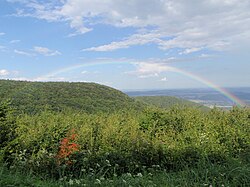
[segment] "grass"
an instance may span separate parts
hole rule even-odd
[[[193,168],[192,167],[188,167],[182,170],[183,171],[173,172],[155,170],[151,172],[147,171],[133,175],[129,173],[124,174],[120,176],[114,176],[110,178],[106,178],[94,175],[89,175],[76,179],[71,179],[70,176],[65,177],[58,180],[54,180],[38,176],[31,172],[27,173],[28,172],[24,173],[13,168],[9,170],[4,166],[0,166],[0,186],[4,186],[8,187],[13,186],[24,186],[31,187],[29,186],[40,187],[49,186],[53,187],[82,186],[108,186],[106,187],[115,186],[125,186],[123,187],[136,186],[150,187],[157,186],[168,186],[166,187],[178,186],[182,187],[187,186],[210,186],[208,187],[217,186],[239,186],[246,187],[250,185],[250,165],[248,165],[234,161],[229,164],[216,164],[205,162],[200,162],[197,167]]]
[[[28,173],[23,173],[22,171],[18,171],[13,169],[7,169],[4,165],[0,166],[0,186],[3,187],[44,187],[44,186],[49,187],[59,186],[59,184],[58,184],[54,181],[48,180],[50,179],[43,180],[40,178],[34,175],[32,172]]]

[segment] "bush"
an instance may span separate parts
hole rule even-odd
[[[12,110],[9,106],[9,102],[3,102],[1,103],[0,104],[0,145],[0,162],[1,162],[13,151],[10,146],[11,142],[12,144],[13,142],[16,137],[16,131],[15,133],[16,128],[16,124],[14,118],[11,114],[12,114]]]
[[[214,164],[227,164],[230,160],[237,159],[241,162],[249,163],[248,159],[250,142],[249,133],[250,126],[249,117],[249,109],[234,109],[228,112],[224,112],[216,109],[206,113],[200,111],[192,108],[181,108],[175,107],[169,110],[153,109],[148,109],[141,113],[134,114],[131,112],[119,112],[111,114],[95,114],[75,113],[70,111],[57,113],[46,111],[42,113],[34,115],[23,115],[17,118],[15,132],[14,146],[15,150],[12,154],[8,154],[7,160],[11,158],[12,164],[24,169],[29,169],[37,173],[41,173],[56,178],[60,178],[66,175],[69,176],[79,177],[84,175],[91,176],[100,176],[111,177],[115,175],[122,175],[128,173],[136,174],[141,172],[154,170],[181,171],[185,168],[196,168],[202,160]],[[8,146],[12,145],[8,138],[6,141]],[[5,125],[7,120],[3,120]]]

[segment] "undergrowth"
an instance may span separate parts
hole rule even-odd
[[[1,148],[0,157],[2,164],[0,174],[0,185],[4,186],[8,184],[19,186],[31,185],[36,186],[68,186],[72,185],[77,186],[156,186],[249,186],[250,130],[250,109],[235,108],[227,112],[215,109],[205,113],[197,109],[176,107],[166,110],[149,108],[142,112],[137,113],[126,111],[107,114],[90,114],[70,112],[62,112],[58,113],[47,111],[34,115],[25,115],[13,116],[6,105],[0,105]],[[12,180],[14,175],[17,180]]]

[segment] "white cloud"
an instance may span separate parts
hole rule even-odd
[[[163,77],[163,78],[159,80],[164,82],[168,80],[167,79],[166,77]]]
[[[144,74],[159,73],[169,70],[169,67],[164,65],[165,64],[156,63],[152,63],[140,62],[142,63],[138,63],[136,64],[137,68],[137,72],[141,73],[139,74]]]
[[[60,81],[58,82],[63,81],[70,81],[68,79],[64,77],[54,76],[50,76],[46,77],[38,77],[33,79],[32,81],[43,81],[41,82],[48,81],[53,81],[57,82]]]
[[[150,43],[154,43],[158,45],[159,49],[164,50],[168,50],[174,48],[179,48],[183,50],[182,54],[187,54],[191,52],[195,49],[201,48],[220,51],[229,49],[236,44],[250,38],[250,0],[204,0],[200,1],[194,0],[126,0],[109,0],[105,1],[95,0],[81,0],[53,1],[48,3],[40,2],[36,0],[9,0],[9,2],[18,2],[24,4],[23,8],[17,12],[17,16],[31,16],[39,19],[43,19],[48,21],[67,22],[74,31],[70,36],[78,34],[83,34],[92,30],[95,24],[106,24],[118,27],[132,27],[138,30],[151,27],[148,31],[131,35],[119,41],[114,41],[108,44],[99,46],[91,47],[84,51],[112,51],[118,49],[127,48],[134,45],[144,45]]]
[[[126,72],[124,73],[129,74],[137,76],[139,78],[146,78],[159,77],[161,73],[168,72],[177,72],[177,69],[168,65],[165,63],[169,60],[150,60],[152,61],[140,62],[136,62],[130,63],[134,65],[136,70],[134,71]]]
[[[10,72],[8,70],[4,69],[0,69],[0,76],[6,76],[10,74]]]
[[[248,11],[250,7],[250,1],[243,1],[216,1],[217,0],[196,2],[184,1],[158,1],[148,0],[149,4],[144,3],[141,10],[139,4],[143,2],[138,0],[136,1],[130,2],[131,6],[124,10],[128,3],[120,4],[120,6],[125,5],[123,9],[119,7],[120,12],[116,11],[118,20],[114,20],[109,23],[110,24],[122,26],[132,26],[138,28],[151,25],[157,27],[153,31],[151,30],[146,33],[135,34],[121,40],[104,45],[85,49],[88,51],[110,51],[123,48],[127,48],[134,45],[143,45],[149,43],[156,43],[161,50],[168,50],[174,48],[180,48],[184,50],[180,54],[187,54],[198,51],[204,48],[207,49],[220,51],[228,49],[240,41],[244,41],[246,37],[250,38],[250,12]],[[146,11],[142,12],[142,9],[147,9],[148,7],[151,11],[150,12]],[[122,16],[119,21],[118,15]],[[137,12],[132,12],[137,8]],[[134,18],[130,16],[134,14]],[[132,7],[133,4],[136,7]]]
[[[0,36],[2,36],[6,34],[4,32],[0,32]]]
[[[18,43],[21,41],[19,40],[11,40],[10,42],[11,44]]]
[[[61,55],[61,53],[59,51],[55,50],[51,50],[45,47],[43,47],[35,46],[33,49],[34,51],[42,55],[46,56],[50,56]]]
[[[19,73],[20,72],[15,70],[11,71],[4,69],[0,69],[0,77],[9,78],[17,76]]]
[[[0,44],[0,51],[5,51],[6,47],[5,46],[1,46]]]
[[[215,55],[205,54],[204,53],[199,56],[201,58],[206,58],[213,57]]]
[[[184,51],[179,53],[180,55],[184,54],[188,54],[200,51],[203,49],[201,48],[194,47],[192,48],[188,48],[184,50]]]
[[[23,81],[33,81],[35,80],[25,77],[14,77],[9,79],[12,79],[10,80]]]
[[[87,74],[89,72],[85,71],[82,71],[81,74]]]
[[[157,73],[151,73],[153,74],[147,73],[139,73],[138,78],[148,78],[157,77],[160,75]]]
[[[61,53],[59,51],[55,50],[51,50],[45,47],[34,46],[36,47],[32,48],[34,49],[29,51],[33,51],[33,54],[32,52],[29,52],[15,49],[14,52],[15,53],[20,55],[29,56],[36,56],[36,54],[34,54],[34,52],[38,53],[38,54],[46,56],[50,56],[61,55]]]
[[[15,49],[14,52],[15,53],[20,55],[29,56],[34,56],[34,54],[27,52]]]
[[[109,44],[96,47],[86,48],[88,49],[83,49],[83,51],[113,51],[119,49],[129,48],[131,46],[138,45],[142,45],[150,43],[159,43],[162,41],[158,38],[162,36],[158,33],[149,33],[145,34],[135,34],[118,42],[113,42]]]

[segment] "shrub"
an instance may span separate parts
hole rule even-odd
[[[4,103],[0,103],[0,144],[0,162],[7,158],[10,153],[14,151],[13,150],[11,147],[11,143],[12,145],[15,138],[16,138],[16,134],[15,129],[16,131],[16,125],[15,121],[14,116],[10,115],[12,114],[12,110],[9,105],[9,102],[2,102]]]
[[[175,107],[169,110],[153,109],[148,109],[142,113],[133,114],[132,112],[121,112],[110,114],[91,114],[67,112],[54,113],[47,111],[34,115],[23,115],[16,119],[16,138],[11,142],[16,142],[15,147],[15,152],[8,156],[8,159],[12,158],[12,163],[19,167],[28,168],[38,173],[46,174],[55,178],[60,178],[66,175],[77,177],[84,175],[93,176],[93,175],[111,177],[114,175],[121,175],[128,172],[134,174],[159,169],[169,171],[180,171],[187,167],[194,168],[203,160],[213,164],[225,164],[233,159],[238,159],[242,162],[250,163],[247,158],[249,154],[249,132],[250,126],[248,109],[234,109],[233,111],[225,112],[218,110],[212,110],[211,112],[205,113],[193,108],[181,108]]]

